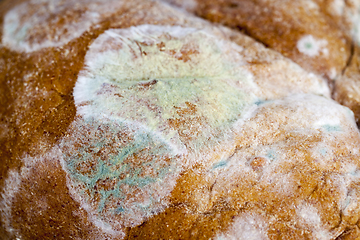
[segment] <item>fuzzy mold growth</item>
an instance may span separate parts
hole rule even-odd
[[[315,57],[320,55],[321,53],[328,57],[329,53],[327,47],[326,49],[327,41],[325,40],[320,40],[316,39],[311,35],[306,35],[299,39],[297,43],[297,48],[299,52],[306,55],[310,57]]]
[[[81,5],[75,1],[67,0],[32,0],[18,5],[6,13],[4,20],[3,35],[2,43],[13,50],[18,51],[30,52],[37,51],[43,48],[52,47],[58,47],[63,45],[80,36],[92,26],[123,7],[125,1],[109,0],[105,1],[97,0],[84,0]]]
[[[237,45],[217,38],[209,31],[179,27],[144,25],[123,29],[111,29],[99,36],[91,45],[85,57],[85,67],[80,73],[74,89],[74,96],[78,117],[69,129],[69,135],[63,138],[60,147],[63,154],[63,168],[69,175],[69,187],[95,222],[119,231],[124,227],[131,227],[139,225],[149,217],[163,210],[168,204],[167,199],[171,192],[181,171],[196,162],[202,164],[212,164],[211,160],[218,159],[231,150],[228,143],[233,141],[233,125],[257,99],[255,93],[257,88],[252,79],[252,75],[243,68],[243,62],[240,53],[243,49]]]
[[[164,142],[162,138],[135,124],[127,122],[122,122],[102,119],[101,122],[91,119],[79,119],[74,122],[69,130],[70,135],[62,140],[60,147],[63,153],[64,169],[68,172],[72,187],[82,200],[84,208],[91,211],[96,218],[116,229],[123,227],[135,226],[142,223],[146,218],[158,212],[165,207],[167,202],[165,197],[170,194],[181,168],[181,163],[178,152],[171,146]]]
[[[85,68],[80,74],[74,90],[74,97],[78,113],[85,118],[93,117],[98,118],[105,116],[137,122],[162,135],[165,139],[185,151],[196,152],[208,144],[216,144],[227,137],[230,126],[241,117],[247,106],[256,101],[256,86],[253,82],[251,74],[242,67],[244,65],[240,53],[243,49],[237,45],[217,38],[208,31],[191,28],[145,25],[124,29],[108,30],[94,41],[86,55]]]

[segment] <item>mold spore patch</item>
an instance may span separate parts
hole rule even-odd
[[[325,240],[326,239],[333,239],[334,237],[332,233],[324,227],[322,226],[325,225],[321,219],[321,217],[316,208],[309,204],[303,204],[299,206],[297,206],[296,211],[298,217],[298,221],[300,225],[306,226],[307,228],[311,229],[312,233],[312,237],[315,239]]]
[[[13,239],[48,239],[49,235],[56,239],[66,236],[72,239],[109,239],[110,234],[105,232],[103,228],[94,226],[88,219],[87,214],[83,209],[79,208],[79,203],[75,202],[69,194],[69,190],[65,184],[66,180],[65,173],[62,169],[59,161],[62,156],[61,152],[57,146],[55,146],[44,154],[32,157],[25,155],[22,159],[23,165],[18,171],[14,169],[10,170],[1,194],[0,209],[1,219],[6,230]],[[88,233],[86,229],[92,229]],[[116,235],[124,235],[122,233]]]
[[[340,16],[344,13],[345,5],[345,0],[331,0],[329,6],[331,10],[331,13],[335,15]]]
[[[267,240],[269,239],[267,234],[268,228],[266,221],[264,221],[263,217],[258,214],[244,213],[239,216],[235,218],[235,219],[226,232],[218,234],[215,238],[217,240],[234,240],[238,239],[257,240]]]
[[[69,175],[69,183],[73,193],[78,195],[87,211],[94,216],[94,221],[110,228],[120,230],[124,227],[132,227],[140,224],[149,217],[163,210],[168,205],[167,197],[175,185],[177,177],[181,170],[181,157],[177,149],[170,145],[159,136],[141,126],[129,122],[107,119],[102,119],[98,121],[94,119],[77,119],[69,129],[69,135],[62,140],[60,146],[63,156],[63,168]]]
[[[13,170],[12,170],[8,172],[8,177],[5,181],[5,186],[2,193],[1,192],[1,197],[2,199],[0,203],[0,212],[2,219],[3,226],[4,226],[6,230],[11,236],[18,235],[18,234],[17,230],[13,228],[11,223],[12,219],[12,215],[11,217],[12,212],[11,210],[15,195],[17,193],[21,183],[21,176],[17,171]]]
[[[198,4],[196,0],[162,0],[162,1],[170,4],[184,9],[188,11],[189,12],[193,12],[195,11]]]
[[[353,9],[349,10],[346,15],[352,24],[352,30],[351,32],[353,36],[353,38],[358,45],[360,45],[360,5],[359,1],[351,1],[353,6]]]
[[[13,228],[12,223],[13,219],[12,218],[12,212],[13,204],[16,200],[18,192],[21,190],[22,181],[30,176],[32,168],[36,167],[38,162],[42,161],[42,158],[34,158],[26,156],[22,159],[24,166],[19,170],[9,170],[8,177],[5,181],[5,186],[1,192],[0,211],[1,216],[6,230],[12,236],[20,237],[18,229]]]
[[[302,94],[278,100],[265,102],[257,107],[252,114],[239,125],[238,143],[232,156],[213,165],[208,171],[208,175],[214,176],[214,182],[211,199],[212,203],[221,202],[236,209],[240,209],[248,203],[255,202],[259,205],[266,206],[259,211],[275,217],[285,214],[287,219],[297,219],[302,215],[302,221],[298,229],[309,230],[317,239],[331,239],[338,231],[343,231],[340,227],[332,230],[338,223],[334,216],[341,214],[343,220],[356,222],[359,218],[351,218],[357,210],[359,203],[354,196],[359,194],[358,186],[359,180],[359,148],[360,136],[352,114],[344,107],[331,100],[317,96]],[[311,206],[303,204],[295,214],[292,207],[308,200],[310,193],[321,188],[321,194],[311,194]],[[276,221],[283,221],[279,217]]]
[[[242,67],[244,63],[240,53],[243,49],[236,44],[219,39],[208,31],[189,28],[164,26],[142,25],[125,29],[110,29],[96,39],[90,47],[85,59],[85,68],[81,72],[74,90],[74,98],[78,113],[85,118],[93,117],[100,118],[107,116],[137,122],[162,135],[168,141],[180,148],[185,148],[194,152],[208,144],[217,144],[225,138],[231,125],[242,116],[244,109],[256,100],[256,86],[253,82],[252,75]]]
[[[77,1],[65,0],[31,0],[16,6],[5,15],[4,22],[2,43],[6,46],[13,50],[18,51],[30,52],[39,50],[43,48],[52,47],[59,47],[80,36],[92,26],[111,14],[117,11],[124,5],[124,1],[109,0],[105,1],[97,0],[86,0],[79,3]]]
[[[315,38],[311,35],[306,35],[299,39],[296,45],[299,52],[306,55],[310,57],[315,57],[321,55],[319,54],[323,54],[326,56],[330,55],[329,54],[327,47],[326,49],[327,44],[326,40],[317,39]]]
[[[335,17],[340,17],[345,25],[345,29],[347,33],[351,35],[353,39],[355,44],[360,44],[360,1],[356,0],[331,0],[327,5],[327,7],[329,11],[329,13]]]

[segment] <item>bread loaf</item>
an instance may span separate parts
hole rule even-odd
[[[279,8],[275,1],[237,1],[236,7],[224,1],[150,1],[50,0],[4,1],[0,2],[0,154],[1,158],[0,173],[0,235],[2,239],[355,239],[360,237],[359,222],[360,213],[359,132],[354,115],[358,103],[356,99],[345,83],[355,81],[357,72],[356,58],[348,59],[357,48],[351,20],[339,17],[330,21],[325,5],[287,2]],[[285,20],[261,25],[274,15],[264,13],[266,8],[277,12]],[[296,14],[287,12],[293,4],[303,6]],[[238,27],[249,24],[246,34],[228,27]],[[256,13],[260,8],[262,17],[257,19],[246,17]],[[306,14],[310,14],[303,23],[295,21]],[[317,5],[318,12],[304,8]],[[344,11],[353,11],[350,5],[344,5]],[[286,25],[295,22],[291,29],[286,31]],[[193,14],[200,16],[219,23],[212,23]],[[317,49],[307,49],[309,42]]]

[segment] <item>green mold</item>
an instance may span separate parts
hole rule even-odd
[[[218,162],[213,165],[212,170],[219,169],[217,168],[222,168],[226,166],[227,166],[228,162],[229,161],[223,160],[219,162]]]
[[[323,125],[322,128],[329,132],[337,132],[342,131],[341,126],[339,125],[330,125],[326,124],[328,125]]]
[[[83,119],[74,123],[71,129],[72,134],[61,143],[67,170],[76,189],[96,213],[99,218],[106,222],[107,215],[116,216],[123,226],[134,226],[166,206],[166,197],[170,194],[183,167],[187,167],[195,162],[207,163],[211,157],[203,153],[232,139],[232,126],[243,115],[244,111],[258,99],[255,95],[256,87],[252,79],[252,75],[242,67],[244,63],[240,53],[242,49],[236,44],[219,39],[209,31],[178,27],[143,25],[126,29],[110,29],[96,39],[89,48],[85,60],[85,67],[80,73],[74,91],[74,97],[77,113]],[[224,167],[227,162],[220,162],[213,167]]]
[[[272,149],[271,149],[267,152],[266,157],[272,161],[276,160],[276,151]]]
[[[152,131],[160,133],[166,140],[175,144],[189,147],[197,151],[205,146],[211,146],[226,138],[233,123],[242,117],[244,110],[258,99],[254,94],[256,87],[249,72],[242,68],[243,62],[239,53],[241,49],[236,44],[218,39],[206,31],[187,28],[142,25],[128,29],[109,30],[95,41],[86,58],[87,68],[82,72],[74,90],[74,96],[79,114],[85,117],[106,115],[141,123]],[[102,42],[111,43],[118,48],[103,50]]]
[[[96,208],[99,215],[104,217],[112,211],[112,214],[121,215],[131,214],[134,209],[143,210],[145,205],[149,209],[160,200],[153,198],[153,202],[143,205],[140,203],[134,203],[129,205],[126,201],[135,191],[140,191],[145,188],[148,190],[143,194],[148,194],[155,190],[157,187],[156,183],[160,182],[165,189],[169,190],[171,184],[166,182],[170,173],[175,179],[181,168],[181,163],[178,162],[178,156],[170,146],[159,137],[148,131],[139,127],[135,127],[128,123],[108,120],[100,122],[93,119],[86,119],[74,123],[72,127],[72,136],[64,139],[60,145],[66,165],[66,169],[69,173],[73,183],[79,190],[81,196],[89,201],[87,202],[92,202],[100,192],[100,197],[96,203]],[[114,182],[106,189],[101,189],[101,181]],[[119,204],[115,207],[108,207],[109,199],[116,200]],[[119,133],[123,133],[124,139],[118,139]],[[82,171],[78,169],[84,169],[91,168],[91,171]],[[89,162],[93,163],[91,167],[87,165]],[[156,189],[157,193],[162,190]],[[152,199],[151,194],[148,198]]]

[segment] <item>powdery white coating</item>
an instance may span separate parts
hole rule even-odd
[[[360,193],[359,189],[357,185],[360,180],[360,169],[356,165],[352,164],[346,164],[344,167],[345,174],[343,175],[334,176],[331,180],[332,180],[336,190],[339,194],[341,202],[339,207],[341,208],[343,217],[343,221],[351,224],[355,224],[358,222],[360,214]]]
[[[0,203],[0,213],[6,230],[9,234],[17,239],[22,239],[22,237],[18,231],[12,227],[12,205],[15,200],[15,195],[21,188],[22,183],[23,179],[27,179],[32,173],[32,169],[36,168],[40,164],[44,164],[45,159],[50,159],[50,161],[55,161],[61,159],[61,151],[56,146],[41,156],[35,157],[26,156],[22,158],[23,165],[19,173],[15,170],[9,170],[8,177],[5,181],[5,186],[1,194],[2,200]],[[41,209],[46,209],[46,197],[43,197],[41,203]],[[94,238],[99,239],[107,239],[103,236],[96,235]],[[107,233],[106,231],[103,232]]]
[[[316,208],[309,204],[304,204],[302,205],[297,207],[296,210],[297,214],[299,218],[299,223],[313,230],[313,236],[312,234],[313,239],[322,240],[334,239],[331,233],[323,227],[324,224],[321,219]]]
[[[344,107],[333,101],[322,97],[310,95],[303,95],[299,94],[291,97],[286,98],[283,100],[274,101],[274,103],[269,104],[279,104],[283,106],[288,106],[292,109],[299,114],[302,113],[306,113],[306,117],[298,118],[299,115],[293,115],[294,121],[296,117],[296,122],[299,130],[305,128],[314,129],[312,130],[318,129],[330,135],[335,132],[357,132],[355,123],[353,113],[346,107]],[[295,125],[291,125],[287,126],[292,128],[296,126]],[[262,106],[265,107],[266,105]]]
[[[345,8],[344,7],[343,15],[350,26],[350,33],[354,39],[355,43],[360,44],[360,1],[356,0],[348,0]]]
[[[322,53],[323,54],[327,57],[329,53],[327,47],[326,49],[327,42],[328,41],[319,39],[321,40],[316,39],[311,35],[306,35],[299,39],[296,45],[299,52],[311,57],[315,57]]]
[[[253,149],[239,149],[228,159],[224,161],[227,164],[222,168],[217,168],[216,171],[212,170],[217,175],[215,184],[212,189],[216,200],[216,195],[222,196],[234,190],[234,186],[238,182],[241,182],[241,189],[252,188],[253,185],[257,184],[267,191],[285,198],[293,195],[297,187],[296,182],[291,173],[287,169],[283,169],[283,165],[292,161],[283,151],[283,149],[277,149],[277,146],[282,144],[273,144],[275,145],[263,146],[258,146]],[[229,202],[236,202],[236,199],[229,196],[227,198]],[[254,167],[259,160],[261,162],[258,167]]]
[[[195,11],[198,4],[196,0],[162,0],[162,1],[170,4],[187,10],[187,11],[191,12]]]
[[[247,116],[236,124],[240,135],[235,152],[232,156],[216,163],[209,169],[207,174],[214,177],[211,200],[214,204],[217,200],[226,201],[231,207],[240,208],[247,202],[251,201],[248,196],[256,196],[255,199],[265,196],[269,201],[265,203],[288,198],[288,206],[292,209],[293,204],[308,200],[308,195],[301,196],[303,178],[309,170],[320,173],[333,172],[326,181],[327,186],[331,189],[332,197],[338,212],[342,212],[343,220],[354,224],[358,221],[360,201],[357,200],[360,192],[356,185],[359,181],[360,173],[357,162],[359,150],[358,141],[351,141],[360,138],[353,115],[347,108],[325,98],[311,95],[296,95],[279,100],[269,101],[261,104],[255,109],[248,112]],[[310,205],[304,202],[297,210],[297,217],[290,216],[294,219],[301,218],[299,223],[301,228],[310,231],[314,239],[331,239],[336,237],[343,231],[342,227],[334,230],[328,223],[322,222],[320,214],[325,210],[319,205]],[[342,157],[338,151],[349,153],[351,157]],[[299,172],[295,169],[304,169]]]
[[[321,220],[317,210],[316,208],[310,205],[306,204],[298,208],[297,211],[298,215],[302,221],[307,224],[313,226],[318,226],[321,224]]]
[[[39,161],[42,161],[42,158],[33,158],[29,156],[25,156],[22,160],[24,165],[19,172],[15,170],[10,170],[7,178],[5,181],[5,186],[1,194],[2,199],[0,203],[0,213],[6,230],[11,236],[15,236],[21,239],[21,237],[17,231],[17,230],[13,228],[11,224],[12,218],[12,213],[11,211],[12,205],[15,200],[15,196],[21,187],[22,179],[26,179],[31,173],[31,169],[33,169]]]
[[[145,126],[154,132],[161,134],[166,140],[180,149],[186,149],[196,153],[210,145],[215,146],[230,137],[229,127],[244,113],[250,104],[256,101],[257,88],[250,73],[242,67],[244,63],[240,54],[243,49],[236,44],[222,40],[213,35],[211,30],[201,30],[190,28],[164,26],[143,25],[126,29],[112,29],[99,36],[91,45],[85,59],[85,69],[81,72],[74,89],[74,98],[78,113],[85,118],[93,117],[99,119],[105,116],[136,122]]]
[[[120,0],[109,0],[105,1],[99,0],[84,0],[81,4],[75,1],[69,0],[32,0],[18,5],[6,13],[4,20],[2,43],[6,46],[15,51],[33,52],[48,47],[58,47],[63,45],[80,36],[91,27],[106,17],[120,9],[124,5],[124,1]]]
[[[331,68],[329,74],[328,74],[330,78],[331,79],[335,79],[336,78],[338,74],[335,68]]]
[[[15,196],[17,192],[21,189],[23,179],[26,179],[31,176],[33,168],[38,168],[39,164],[46,164],[46,161],[59,161],[63,165],[64,161],[62,157],[62,153],[58,146],[54,146],[54,147],[44,154],[39,156],[35,157],[26,156],[22,158],[23,165],[19,173],[15,170],[9,170],[8,177],[5,181],[5,186],[1,194],[2,199],[0,203],[0,212],[6,231],[12,236],[16,237],[16,239],[23,239],[19,232],[11,226],[12,218],[12,205],[15,200]],[[98,229],[106,235],[92,233],[95,235],[91,236],[95,239],[109,239],[106,237],[110,234],[118,238],[122,238],[126,235],[122,231],[118,229],[114,230],[91,215],[89,215],[89,220],[91,220]],[[81,199],[78,198],[78,194],[74,192],[72,187],[69,183],[68,176],[67,177],[67,184],[72,197],[80,202],[83,209],[87,210],[89,208],[84,204],[83,204]],[[46,196],[43,197],[41,203],[41,209],[46,209]],[[36,197],[40,197],[35,192]]]
[[[77,190],[72,183],[71,176],[67,168],[66,163],[64,160],[63,153],[60,149],[59,146],[55,146],[50,150],[50,154],[55,158],[58,159],[60,164],[62,168],[66,174],[66,183],[69,190],[69,192],[72,198],[79,203],[80,203],[80,208],[86,211],[88,215],[88,220],[92,222],[99,230],[106,234],[122,239],[125,237],[125,233],[123,232],[123,228],[119,228],[115,229],[113,227],[99,219],[96,216],[91,210],[91,206],[89,205],[85,199],[80,196]],[[106,237],[97,235],[94,235],[94,238],[99,239],[107,239]]]
[[[335,15],[341,16],[343,14],[345,6],[345,0],[332,0],[329,5],[330,5],[331,12]]]
[[[355,224],[357,223],[359,219],[360,209],[359,210],[360,202],[360,196],[359,192],[355,190],[352,190],[348,192],[344,202],[343,203],[343,212],[345,216],[344,220],[345,220],[351,224]]]
[[[316,1],[310,0],[304,0],[303,6],[308,8],[310,10],[319,10],[319,6]]]
[[[215,238],[217,240],[255,240],[265,240],[269,239],[267,235],[268,226],[265,220],[261,216],[257,214],[245,213],[235,218],[233,222],[225,233],[218,234]]]
[[[3,224],[6,230],[10,235],[10,236],[14,236],[18,235],[17,230],[12,227],[11,223],[12,217],[11,210],[15,195],[17,193],[21,183],[21,176],[17,171],[13,170],[12,170],[8,172],[8,177],[5,181],[5,185],[1,193],[1,197],[2,199],[0,202],[0,212]]]
[[[89,214],[93,222],[107,232],[114,233],[120,232],[125,227],[133,227],[142,223],[148,218],[164,209],[168,203],[166,198],[176,184],[176,180],[181,170],[183,161],[179,155],[179,151],[166,143],[160,136],[150,132],[142,126],[129,122],[121,122],[117,119],[103,119],[99,122],[91,119],[84,120],[78,119],[70,127],[68,136],[62,139],[60,146],[62,153],[62,166],[68,174],[69,188],[77,201],[81,202],[83,207]]]
[[[356,15],[353,19],[354,23],[353,31],[351,32],[353,32],[353,36],[357,44],[360,45],[360,8],[359,11],[358,15],[357,13]]]
[[[342,138],[357,133],[357,129],[353,113],[347,108],[340,105],[333,101],[322,97],[310,95],[304,95],[300,94],[280,100],[270,101],[261,104],[258,109],[254,109],[247,115],[247,119],[243,119],[235,126],[241,131],[249,130],[256,131],[258,139],[261,139],[275,129],[281,128],[285,132],[303,133],[308,135],[321,132],[325,140],[317,143],[312,152],[314,159],[322,157],[322,159],[331,162],[331,159],[334,158],[334,151],[329,144],[330,141],[340,137]],[[249,121],[257,115],[262,119],[261,111],[277,106],[280,112],[278,113],[274,112],[273,118],[282,119],[284,114],[289,121],[289,124],[280,126],[276,121],[272,121],[268,116],[264,120],[272,122],[268,130],[264,129],[255,121]],[[259,142],[255,142],[251,145],[257,148],[255,156],[265,156],[269,159],[274,160],[281,158],[287,159],[285,155],[275,153],[280,152],[281,144],[261,146]],[[359,148],[354,148],[354,145],[349,144],[344,147],[355,154],[358,154]],[[235,154],[245,154],[239,152]]]

